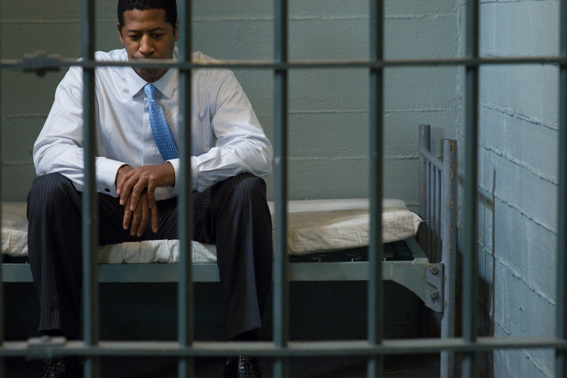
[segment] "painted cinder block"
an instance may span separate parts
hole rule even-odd
[[[368,197],[368,160],[357,158],[350,160],[345,159],[337,160],[333,160],[318,158],[295,158],[289,160],[289,181],[288,190],[290,199],[346,198],[361,197]]]
[[[512,208],[509,204],[497,199],[495,204],[494,245],[494,251],[495,257],[502,261],[518,276],[526,277],[529,268],[528,259],[527,243],[530,236],[527,232],[527,224],[529,221],[523,219],[523,215],[518,211]]]
[[[385,108],[389,110],[406,109],[410,108],[417,109],[451,109],[457,107],[456,88],[458,69],[451,67],[425,67],[419,68],[403,67],[386,69],[384,74],[385,80],[386,94],[384,98]]]
[[[497,157],[495,160],[496,179],[495,195],[500,198],[505,199],[507,203],[516,208],[535,222],[551,230],[556,230],[557,208],[557,188],[555,184],[549,181],[535,175],[525,168],[504,158]]]
[[[482,4],[480,17],[482,34],[482,53],[486,55],[507,56],[543,56],[554,55],[558,53],[558,38],[559,18],[554,16],[559,11],[558,2],[554,1],[508,1],[506,2],[494,2]]]
[[[506,265],[499,260],[496,265],[496,274],[495,289],[496,293],[494,317],[495,327],[495,336],[499,337],[530,336],[548,336],[553,335],[555,324],[554,304],[549,300],[528,287],[522,278],[513,273]],[[548,373],[553,370],[553,354],[545,350],[539,350],[527,351],[523,350],[518,354],[513,354],[502,351],[495,351],[495,371],[506,372],[510,373],[496,376],[509,376],[515,372],[521,371],[523,376],[553,376]],[[530,375],[524,375],[526,371],[531,371]]]
[[[480,104],[479,119],[479,146],[493,151],[498,154],[505,154],[507,146],[506,131],[506,126],[508,117],[500,111],[482,103]]]
[[[481,70],[480,90],[481,96],[480,100],[483,105],[492,107],[511,117],[523,119],[537,123],[541,123],[543,118],[543,93],[552,90],[543,86],[543,78],[548,74],[538,66],[534,65],[512,66],[506,66],[496,66],[486,67]]]
[[[415,15],[416,18],[420,17],[434,17],[438,15],[449,14],[455,14],[456,12],[457,2],[453,0],[432,1],[412,0],[406,0],[402,2],[396,1],[386,1],[385,4],[387,14],[398,14],[398,13]]]
[[[273,58],[273,20],[253,19],[248,20],[208,18],[207,19],[197,18],[193,24],[192,31],[193,49],[204,53],[217,59],[269,59]]]
[[[507,141],[507,151],[509,159],[526,168],[535,175],[548,180],[557,184],[558,154],[558,130],[540,124],[512,118],[507,123],[506,133]]]
[[[556,234],[535,223],[518,210],[499,200],[496,203],[496,219],[494,236],[495,240],[495,256],[505,262],[517,275],[521,276],[529,287],[549,299],[554,300],[556,293],[555,279],[556,273]]]
[[[385,58],[390,59],[443,58],[456,56],[458,38],[456,18],[454,14],[439,14],[434,17],[426,17],[418,18],[413,14],[404,15],[402,14],[387,18],[385,24]]]
[[[9,118],[18,117],[25,115],[30,115],[34,116],[41,115],[47,116],[52,104],[54,98],[57,85],[65,73],[64,71],[46,73],[43,77],[19,71],[2,71],[2,103],[1,107],[2,115]]]
[[[2,139],[2,153],[5,163],[13,165],[23,165],[32,163],[32,153],[36,135],[38,134],[45,120],[44,115],[32,115],[12,118],[3,118]]]
[[[322,113],[290,114],[288,136],[290,157],[300,156],[321,157],[339,160],[345,158],[359,157],[369,159],[369,115],[367,111],[354,111],[330,112]]]
[[[369,30],[368,32],[369,20],[365,15],[347,15],[334,19],[323,19],[298,18],[290,20],[290,26],[289,42],[290,46],[289,55],[290,59],[294,60],[317,59],[367,59],[369,55],[368,38]]]
[[[352,110],[369,109],[370,103],[369,96],[368,71],[357,69],[338,69],[314,70],[298,69],[289,73],[289,108],[291,112],[304,111],[323,111]]]
[[[530,288],[522,277],[518,275],[504,262],[498,259],[497,254],[496,273],[495,288],[496,292],[495,303],[495,322],[499,324],[508,331],[510,335],[523,336],[549,336],[553,334],[555,325],[555,321],[554,302]]]
[[[490,376],[499,377],[518,377],[541,378],[549,378],[554,377],[552,365],[542,365],[524,350],[495,350],[494,355],[493,374]],[[543,351],[549,358],[553,358],[553,352],[548,350]]]

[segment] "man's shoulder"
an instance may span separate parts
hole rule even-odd
[[[192,53],[192,61],[196,63],[200,63],[213,62],[217,61],[217,60],[199,51]]]
[[[195,80],[199,82],[199,79],[204,79],[206,82],[211,83],[211,81],[220,83],[233,75],[231,70],[226,68],[213,68],[203,67],[205,68],[200,68],[194,71],[194,75]],[[219,60],[211,57],[201,52],[194,52],[192,55],[192,61],[195,63],[199,63],[203,64],[220,62]]]
[[[128,60],[127,54],[124,48],[120,49],[118,49],[107,51],[99,51],[95,52],[95,60],[100,61],[124,61]]]

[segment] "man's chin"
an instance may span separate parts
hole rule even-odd
[[[135,71],[137,72],[136,73],[143,79],[148,82],[153,82],[157,80],[163,76],[167,70],[153,69],[140,69]]]

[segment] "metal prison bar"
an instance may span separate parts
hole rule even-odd
[[[4,342],[3,327],[0,327],[0,358],[11,356],[47,357],[53,353],[74,354],[86,357],[85,377],[100,376],[99,358],[103,356],[173,356],[179,358],[178,374],[182,377],[193,377],[192,358],[199,356],[219,356],[249,354],[275,358],[274,377],[288,376],[288,359],[292,357],[319,356],[368,356],[368,377],[382,377],[383,356],[390,354],[444,352],[464,352],[462,371],[463,377],[475,377],[475,359],[478,353],[498,349],[534,348],[551,348],[556,350],[556,377],[564,377],[567,372],[567,301],[563,294],[567,280],[567,234],[558,231],[557,328],[555,337],[509,338],[477,338],[475,327],[476,273],[476,210],[479,67],[490,64],[557,64],[560,70],[559,136],[559,187],[558,230],[566,230],[567,223],[567,0],[560,0],[560,57],[480,58],[478,52],[479,30],[479,0],[468,1],[466,9],[466,58],[385,61],[383,54],[383,36],[384,4],[382,0],[371,0],[371,52],[369,61],[322,61],[289,63],[287,57],[287,0],[275,0],[275,61],[269,63],[250,61],[220,63],[218,67],[240,67],[273,69],[275,84],[276,170],[276,233],[274,271],[274,343],[193,343],[193,322],[190,235],[191,226],[190,167],[183,165],[180,181],[185,188],[179,198],[181,260],[179,264],[178,307],[178,343],[158,342],[135,343],[127,342],[99,342],[97,265],[91,256],[97,245],[96,209],[94,183],[93,88],[94,68],[102,64],[94,61],[94,0],[83,0],[83,63],[38,57],[3,63],[0,67],[39,71],[74,65],[83,65],[85,86],[85,186],[83,224],[84,239],[83,252],[84,276],[84,342],[71,342],[58,347],[33,349],[21,342]],[[370,186],[372,234],[370,246],[370,264],[368,293],[368,340],[351,342],[289,342],[286,242],[287,160],[287,72],[294,67],[369,67],[371,90]],[[382,158],[383,68],[390,66],[425,66],[430,65],[463,65],[466,72],[465,103],[465,133],[463,273],[463,338],[444,339],[383,340],[383,290],[380,265],[382,250],[380,238],[381,216]],[[180,24],[180,62],[152,62],[144,65],[179,67],[182,93],[181,119],[189,130],[191,70],[200,66],[190,62],[191,0],[179,0],[181,18],[186,21]],[[182,156],[190,153],[190,133],[184,133],[179,144]],[[4,302],[0,295],[0,323],[4,320]],[[4,364],[0,364],[0,378],[4,376]],[[0,276],[0,294],[4,290]]]

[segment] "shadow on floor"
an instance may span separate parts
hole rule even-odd
[[[169,358],[106,358],[101,361],[101,378],[172,378],[177,376],[177,363],[175,359]],[[366,377],[366,360],[359,358],[319,358],[292,359],[290,365],[290,377],[297,378],[359,378]],[[403,355],[401,356],[388,356],[385,361],[385,375],[400,378],[413,378],[417,377],[430,378],[439,377],[439,355],[417,355],[411,356]],[[5,368],[6,378],[38,378],[41,374],[43,362],[35,360],[26,360],[22,358],[11,358],[5,360]],[[195,376],[201,378],[222,378],[223,367],[225,360],[218,358],[200,358],[195,361]],[[260,363],[264,378],[272,378],[272,361],[264,358]]]

